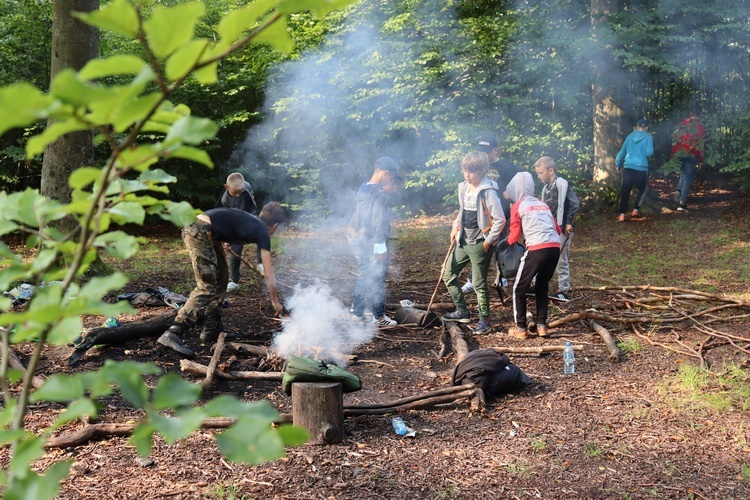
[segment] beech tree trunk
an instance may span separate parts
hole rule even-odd
[[[627,94],[626,89],[626,73],[622,65],[616,58],[602,35],[605,28],[605,15],[623,10],[623,0],[591,0],[592,37],[596,48],[592,53],[592,81],[594,145],[594,167],[593,178],[595,186],[619,189],[619,176],[616,169],[615,159],[627,134],[625,122]]]
[[[64,69],[70,68],[80,70],[90,60],[99,56],[99,30],[72,17],[71,12],[90,12],[99,9],[100,0],[54,0],[53,5],[52,50],[51,59],[51,80]],[[71,191],[68,183],[68,179],[73,170],[82,166],[92,165],[94,159],[93,136],[91,132],[85,131],[66,134],[45,148],[43,159],[41,183],[41,194],[64,203],[71,202]],[[72,223],[67,221],[57,228],[64,230]],[[50,119],[48,126],[52,124]]]
[[[330,383],[297,382],[292,385],[292,407],[293,423],[306,429],[311,433],[310,444],[331,444],[341,442],[344,436],[343,422],[344,418],[342,386],[340,382]]]

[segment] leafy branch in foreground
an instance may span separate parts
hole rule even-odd
[[[158,4],[147,17],[147,4],[144,0],[114,0],[98,11],[74,14],[81,20],[100,29],[110,30],[141,45],[147,60],[128,54],[93,60],[79,71],[64,69],[52,80],[48,94],[23,81],[0,89],[0,134],[44,120],[52,122],[43,132],[29,139],[25,149],[29,159],[42,153],[47,145],[71,131],[94,131],[96,143],[107,144],[112,152],[102,166],[79,167],[68,178],[73,200],[65,205],[40,195],[35,189],[14,193],[0,192],[0,236],[12,233],[27,234],[26,246],[37,251],[29,262],[0,241],[0,289],[6,290],[19,281],[40,284],[23,309],[14,309],[9,297],[0,297],[2,353],[0,379],[4,405],[0,413],[0,442],[11,447],[9,470],[0,472],[5,498],[53,498],[59,490],[59,483],[68,473],[70,462],[58,462],[39,475],[29,465],[43,454],[45,440],[62,425],[97,413],[95,399],[116,390],[130,403],[147,414],[131,438],[141,455],[150,453],[153,433],[159,433],[170,443],[188,436],[207,418],[220,415],[237,419],[236,425],[217,437],[220,448],[230,459],[255,463],[283,455],[283,445],[299,444],[306,439],[304,430],[291,427],[270,428],[277,415],[269,403],[246,403],[224,396],[195,407],[201,388],[174,375],[165,375],[151,391],[142,377],[161,373],[155,365],[109,362],[98,371],[71,375],[54,375],[32,395],[32,377],[47,344],[66,345],[82,331],[82,315],[113,316],[130,310],[129,304],[104,302],[106,293],[123,288],[127,280],[121,272],[80,283],[80,278],[100,250],[122,260],[138,252],[138,239],[112,226],[143,223],[148,213],[180,225],[193,221],[196,212],[189,204],[161,199],[175,179],[156,166],[163,159],[183,159],[212,167],[212,160],[199,146],[215,136],[218,128],[212,121],[192,116],[188,106],[174,103],[168,99],[190,77],[205,85],[216,83],[219,61],[250,43],[264,43],[286,52],[292,47],[285,25],[288,15],[307,9],[320,16],[348,4],[350,0],[259,0],[229,12],[218,23],[216,40],[196,38],[193,30],[206,9],[201,1],[167,7]],[[30,400],[66,403],[66,410],[39,436],[23,427]],[[36,342],[26,373],[8,368],[13,343]],[[77,229],[67,235],[48,223],[67,217],[77,221]],[[12,394],[11,385],[20,382],[20,389]]]

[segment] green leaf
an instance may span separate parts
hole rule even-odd
[[[294,47],[293,42],[287,30],[286,18],[281,18],[257,34],[252,40],[253,43],[264,43],[281,52],[287,54],[291,53]]]
[[[145,219],[145,212],[140,204],[136,202],[119,202],[110,207],[108,211],[113,221],[120,225],[124,225],[130,223],[134,223],[142,226]]]
[[[30,269],[33,273],[41,273],[54,263],[58,256],[58,253],[53,249],[41,249],[38,253],[31,266]]]
[[[48,430],[55,430],[70,422],[86,417],[98,415],[96,404],[91,399],[85,398],[74,401],[70,404],[68,406],[65,411],[60,413],[55,421]]]
[[[279,0],[257,0],[248,5],[230,12],[222,18],[219,24],[218,31],[223,42],[228,46],[237,42],[243,33],[253,28],[257,24],[260,17],[267,13],[276,6]]]
[[[168,80],[173,82],[184,78],[197,64],[202,56],[205,52],[208,45],[208,40],[193,40],[179,48],[168,60],[165,67],[165,74]]]
[[[73,189],[82,189],[97,181],[102,175],[102,170],[94,167],[82,167],[73,171],[68,180],[69,186]]]
[[[145,183],[173,183],[177,182],[177,178],[163,170],[158,168],[156,169],[151,169],[144,172],[139,175],[139,180]]]
[[[122,104],[117,110],[112,119],[112,124],[117,132],[123,132],[136,122],[145,118],[150,110],[152,110],[163,97],[160,93],[154,93],[147,96],[134,98]]]
[[[30,399],[33,402],[45,401],[58,402],[66,402],[76,400],[81,398],[85,395],[84,378],[78,375],[52,374],[41,387],[31,394]]]
[[[108,96],[108,91],[80,78],[74,70],[68,68],[63,70],[57,74],[51,84],[50,90],[50,94],[64,103],[72,106],[78,108],[84,107],[90,103]]]
[[[310,439],[310,433],[305,429],[301,427],[287,424],[284,424],[279,426],[276,430],[286,446],[299,446],[304,444]]]
[[[213,138],[218,131],[218,126],[211,120],[203,118],[198,118],[190,116],[185,116],[175,121],[171,127],[164,141],[165,144],[171,144],[178,142],[195,145],[199,144],[205,140]]]
[[[150,46],[155,55],[160,59],[164,59],[175,50],[187,43],[192,39],[196,22],[205,13],[205,8],[202,2],[195,2],[170,7],[156,6],[149,20],[144,23],[144,29]]]
[[[87,13],[74,12],[73,16],[93,26],[133,38],[137,36],[139,24],[137,10],[126,0],[115,0],[107,5],[103,6],[98,10]]]
[[[222,395],[210,401],[204,408],[206,412],[207,416],[223,416],[238,419],[244,416],[263,417],[270,423],[279,420],[279,414],[268,401],[251,402],[251,403],[240,401],[233,397],[226,395]]]
[[[215,84],[218,80],[218,72],[217,74],[218,63],[214,62],[203,67],[193,72],[193,77],[202,85],[210,85]]]
[[[310,10],[316,17],[321,18],[332,11],[341,9],[344,7],[353,3],[358,0],[282,0],[279,6],[279,12],[286,14],[290,14]]]
[[[0,236],[2,236],[12,232],[16,230],[21,226],[13,222],[6,220],[0,220]]]
[[[3,496],[4,500],[25,500],[32,499],[36,500],[53,499],[58,495],[61,481],[68,476],[72,460],[65,460],[56,463],[47,468],[44,475],[39,475],[29,469],[28,474],[13,481],[4,492]]]
[[[47,145],[55,141],[62,136],[69,133],[88,129],[88,125],[76,118],[73,118],[68,120],[54,123],[45,129],[43,133],[29,139],[27,145],[27,158],[32,158],[42,153]]]
[[[79,293],[79,297],[83,297],[91,299],[99,299],[107,293],[111,291],[121,289],[128,281],[128,276],[121,272],[115,272],[108,276],[95,277],[89,280],[81,289]]]
[[[148,421],[137,424],[129,441],[135,446],[138,453],[141,457],[145,457],[149,455],[153,446],[153,435],[155,429],[152,423]]]
[[[130,363],[119,363],[116,365],[110,365],[108,372],[111,379],[119,386],[120,392],[124,398],[137,408],[145,408],[148,398],[148,389],[140,373],[129,368]]]
[[[200,149],[189,146],[183,146],[173,150],[169,151],[168,156],[172,158],[179,158],[200,163],[212,169],[214,165],[208,153]]]
[[[163,219],[173,223],[175,226],[182,227],[195,221],[196,217],[202,211],[194,209],[188,202],[182,202],[160,201],[149,208],[146,212],[150,215],[157,215]]]
[[[191,405],[195,403],[200,396],[201,392],[200,386],[194,383],[190,382],[175,374],[167,374],[160,379],[152,394],[152,405],[154,409],[161,410]]]
[[[10,129],[27,126],[38,120],[46,119],[48,108],[53,100],[33,86],[25,82],[21,82],[0,88],[0,136],[4,134]]]
[[[184,439],[188,437],[200,427],[204,419],[203,412],[199,409],[192,409],[192,411],[186,412],[182,415],[175,417],[167,417],[157,414],[150,415],[151,421],[157,432],[164,437],[168,444],[172,444],[179,439]]]
[[[140,58],[133,55],[115,55],[107,58],[95,59],[88,62],[79,72],[81,78],[93,80],[109,76],[128,74],[137,74],[145,68],[151,68]]]
[[[31,473],[29,466],[31,462],[41,457],[44,453],[44,439],[27,432],[26,438],[19,441],[8,467],[8,472],[20,478],[24,478],[27,474]]]
[[[48,336],[47,340],[49,344],[65,346],[69,344],[79,336],[83,330],[82,319],[78,316],[74,316],[72,317],[64,318],[53,326]]]
[[[230,460],[236,462],[244,462],[252,464],[259,464],[265,461],[276,459],[284,456],[284,450],[283,443],[279,434],[271,429],[270,422],[264,418],[257,418],[245,417],[227,430],[216,436],[216,440],[222,453]]]
[[[118,160],[118,167],[124,169],[131,168],[131,167],[139,171],[143,171],[158,161],[159,157],[159,153],[156,146],[152,144],[145,144],[132,149],[130,149],[122,152]]]
[[[97,237],[94,241],[94,246],[105,250],[111,255],[120,259],[126,259],[136,254],[139,249],[138,239],[122,231],[111,231]]]

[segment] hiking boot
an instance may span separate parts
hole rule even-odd
[[[204,342],[213,342],[217,340],[219,335],[224,329],[223,324],[220,318],[206,320],[199,339]],[[237,338],[236,334],[225,332],[225,341],[235,340]]]
[[[680,191],[676,190],[671,194],[676,205],[679,205],[680,203]]]
[[[474,291],[474,288],[470,278],[468,279],[466,283],[462,286],[461,291],[464,293],[469,293]]]
[[[550,297],[551,299],[563,302],[567,302],[570,300],[569,297],[568,293],[561,291],[557,291],[552,295]]]
[[[195,355],[194,351],[187,347],[176,333],[174,333],[173,328],[178,325],[174,325],[158,338],[157,343],[158,343],[173,350],[187,358],[193,358]]]
[[[624,213],[621,213],[618,217],[617,222],[625,222],[626,218],[626,217]]]
[[[641,217],[641,213],[640,212],[638,209],[634,209],[631,214],[631,217]]]
[[[459,311],[457,310],[453,312],[444,315],[440,318],[444,321],[449,321],[463,323],[470,323],[470,313],[467,311]]]
[[[215,342],[218,338],[221,331],[215,333],[208,331],[204,330],[200,335],[200,340],[204,342]],[[228,332],[225,332],[225,342],[233,341],[237,339],[237,334]]]
[[[518,325],[514,325],[509,328],[508,333],[510,335],[517,338],[522,339],[526,339],[528,336],[528,331],[517,326]]]
[[[679,204],[679,205],[676,210],[678,211],[676,212],[687,213],[688,211],[688,210],[685,204]]]
[[[236,283],[232,281],[229,281],[226,291],[229,292],[233,292],[235,291],[239,288],[239,284]]]
[[[545,338],[549,336],[549,333],[546,325],[539,324],[536,326],[537,336]]]
[[[386,315],[381,316],[383,317],[377,318],[373,318],[372,323],[380,327],[392,326],[396,326],[397,322]]]
[[[487,334],[491,332],[491,324],[489,319],[480,319],[473,331],[476,334]]]

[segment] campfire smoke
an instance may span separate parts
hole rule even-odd
[[[374,324],[353,320],[347,307],[335,297],[330,287],[323,283],[318,282],[306,287],[297,284],[292,295],[285,303],[291,314],[284,323],[283,330],[275,336],[271,348],[281,357],[285,359],[292,355],[304,356],[345,367],[347,356],[353,353],[358,346],[371,340],[378,331]]]

